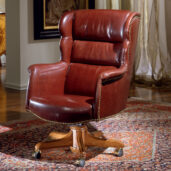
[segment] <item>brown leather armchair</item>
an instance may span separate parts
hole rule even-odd
[[[127,101],[133,66],[134,57],[140,17],[138,13],[128,11],[108,10],[79,10],[66,13],[62,16],[60,23],[61,41],[60,40],[61,60],[59,63],[49,64],[40,64],[29,66],[30,78],[27,93],[26,109],[38,116],[38,117],[51,122],[73,124],[77,126],[71,126],[70,132],[66,134],[54,132],[50,133],[49,137],[53,141],[41,142],[35,145],[35,157],[40,158],[42,149],[64,146],[70,146],[72,152],[80,153],[80,157],[84,157],[86,146],[113,147],[117,148],[115,155],[122,156],[124,144],[117,140],[105,140],[99,132],[93,133],[89,133],[85,124],[88,121],[104,119],[117,113],[124,109]],[[80,160],[80,165],[84,166],[84,160]]]

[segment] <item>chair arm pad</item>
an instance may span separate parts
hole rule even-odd
[[[31,97],[42,97],[47,95],[51,96],[49,95],[56,93],[56,94],[60,94],[64,92],[64,81],[65,83],[66,73],[68,68],[68,64],[65,62],[58,62],[60,63],[48,64],[41,64],[31,65],[28,70],[29,70],[30,76],[27,92],[26,103],[26,107],[28,107],[29,101]]]
[[[116,70],[108,70],[106,71],[101,73],[99,77],[100,80],[102,80],[102,84],[106,84],[111,82],[109,81],[114,81],[122,77],[124,74],[125,73],[127,72],[127,65],[126,64],[124,65],[120,68]]]
[[[112,70],[112,69],[102,72],[99,76],[97,83],[96,93],[95,97],[94,110],[94,117],[99,119],[111,115],[120,111],[120,109],[122,109],[124,104],[119,102],[123,101],[123,102],[125,101],[120,99],[125,99],[125,96],[127,96],[127,83],[127,67],[128,65],[127,64],[123,64],[120,68],[116,69],[116,68]]]

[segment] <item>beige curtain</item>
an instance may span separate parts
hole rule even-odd
[[[121,7],[121,1],[119,0],[95,0],[95,8],[98,9],[120,9]]]
[[[156,83],[160,82],[164,80],[171,80],[171,55],[169,47],[170,47],[169,42],[171,43],[171,37],[167,36],[169,35],[168,29],[171,24],[170,20],[169,15],[170,10],[168,6],[171,5],[171,0],[106,0],[102,3],[107,3],[105,9],[126,9],[134,11],[137,11],[141,13],[141,20],[139,32],[139,36],[137,46],[137,50],[135,58],[135,67],[134,74],[136,80],[148,81]]]

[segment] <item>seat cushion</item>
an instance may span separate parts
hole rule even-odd
[[[83,96],[73,95],[54,95],[56,96],[51,96],[43,98],[37,97],[32,97],[29,102],[29,109],[38,116],[43,119],[57,122],[70,123],[78,122],[83,121],[89,120],[93,119],[92,109],[93,99],[92,97]]]

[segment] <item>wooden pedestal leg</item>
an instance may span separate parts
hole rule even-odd
[[[108,147],[114,147],[118,149],[119,149],[124,147],[124,145],[121,141],[112,139],[108,139],[104,140],[106,139],[102,139],[95,137],[93,137],[88,131],[86,134],[86,146],[95,146],[107,148]]]
[[[117,157],[121,157],[123,154],[123,149],[124,145],[121,141],[113,139],[105,139],[99,138],[96,136],[94,136],[87,131],[85,137],[86,135],[86,141],[85,145],[88,146],[94,146],[107,148],[110,147],[115,147],[116,149],[114,153],[114,155],[119,156]]]
[[[97,138],[104,139],[106,138],[104,137],[102,132],[100,131],[96,131],[91,133],[92,135],[93,136]]]
[[[52,140],[56,140],[61,139],[68,136],[68,135],[71,131],[68,133],[55,132],[51,132],[48,137],[48,138]]]
[[[108,147],[115,147],[116,149],[116,154],[118,153],[119,155],[117,156],[121,156],[122,153],[123,155],[123,151],[121,150],[124,146],[124,145],[121,141],[112,139],[106,139],[104,138],[102,133],[98,131],[91,134],[88,131],[86,126],[73,126],[69,128],[71,129],[69,133],[67,133],[51,132],[49,135],[49,139],[43,142],[36,144],[35,149],[36,153],[35,157],[39,159],[41,155],[40,154],[42,149],[46,149],[50,148],[61,147],[69,146],[72,152],[74,153],[78,153],[80,156],[79,165],[82,166],[85,164],[85,153],[87,146],[94,146],[107,148]]]
[[[43,142],[37,143],[35,147],[35,151],[42,151],[40,150],[45,149],[59,147],[71,146],[73,141],[73,138],[72,131],[68,132],[70,133],[64,134],[66,133],[62,134],[61,133],[57,134],[59,133],[55,133],[53,132],[52,134],[48,134],[50,135],[48,136],[54,140],[49,141],[51,140],[49,140]]]

